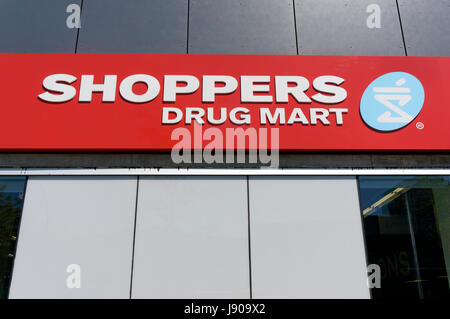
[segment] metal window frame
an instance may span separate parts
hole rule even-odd
[[[411,175],[450,175],[450,169],[436,169],[430,168],[408,169],[327,169],[271,169],[267,168],[253,169],[211,169],[189,168],[108,168],[64,168],[62,169],[0,169],[0,176],[100,176],[191,176],[371,176],[394,175],[402,176]]]

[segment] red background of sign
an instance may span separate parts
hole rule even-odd
[[[0,150],[141,150],[170,150],[177,141],[171,141],[171,133],[175,127],[186,127],[192,130],[192,125],[161,125],[162,106],[180,107],[225,107],[229,108],[241,106],[251,109],[252,125],[233,125],[228,121],[222,125],[216,126],[224,132],[226,127],[279,127],[281,151],[450,151],[450,92],[450,57],[376,57],[320,56],[214,55],[77,54],[0,54],[0,86],[1,98],[0,103],[1,133]],[[311,82],[319,75],[335,75],[346,79],[342,86],[348,91],[348,97],[343,103],[327,106],[319,103],[299,104],[291,97],[289,103],[262,103],[240,104],[240,88],[230,95],[217,95],[215,103],[201,104],[201,87],[194,94],[178,95],[175,103],[162,103],[163,75],[195,75],[201,80],[202,75],[231,75],[238,79],[242,75],[271,75],[271,94],[274,95],[273,76],[278,75],[298,75],[306,77],[311,83],[308,96],[315,94]],[[408,126],[393,132],[378,132],[366,126],[360,116],[359,107],[361,97],[366,87],[375,79],[384,74],[396,71],[409,72],[420,80],[425,90],[425,102],[421,112]],[[325,126],[321,124],[304,126],[298,123],[291,125],[259,125],[259,107],[286,107],[288,117],[292,108],[300,106],[305,113],[311,107],[346,107],[350,111],[344,115],[344,125],[336,126],[333,115],[331,125]],[[124,101],[117,92],[120,81],[131,74],[151,74],[161,82],[161,91],[157,98],[148,103],[135,104]],[[79,78],[73,85],[77,90],[76,98],[66,103],[52,104],[40,101],[37,96],[44,91],[41,84],[45,77],[57,73],[71,74]],[[94,93],[91,103],[78,103],[78,96],[81,74],[94,74],[96,83],[102,83],[105,74],[118,74],[116,99],[115,103],[101,103],[101,93]],[[415,127],[419,121],[425,125],[422,131]],[[204,128],[212,126],[207,123]]]

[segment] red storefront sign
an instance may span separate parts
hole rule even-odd
[[[0,150],[98,150],[102,151],[149,150],[170,150],[177,142],[172,135],[175,129],[183,127],[193,132],[196,121],[203,122],[202,129],[217,128],[226,136],[226,129],[241,129],[278,128],[280,151],[450,151],[450,91],[450,57],[371,57],[327,56],[205,55],[91,54],[0,54],[0,102],[1,132]],[[201,141],[203,148],[209,141]]]

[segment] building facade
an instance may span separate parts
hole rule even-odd
[[[449,298],[450,241],[450,149],[401,149],[402,141],[393,141],[399,145],[399,150],[287,150],[280,152],[278,168],[269,169],[259,162],[251,163],[247,159],[241,163],[176,163],[168,150],[27,150],[3,148],[0,152],[0,286],[2,298],[372,298]],[[297,56],[385,56],[450,57],[450,0],[160,0],[0,0],[0,53],[87,54],[140,54]],[[82,25],[74,26],[78,6]],[[446,133],[438,137],[443,144],[450,142]],[[442,100],[441,107],[448,109],[448,100]]]

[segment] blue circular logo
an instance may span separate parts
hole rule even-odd
[[[376,130],[383,131],[393,131],[404,127],[410,123],[420,112],[424,103],[425,96],[424,89],[420,81],[412,75],[404,72],[393,72],[381,76],[374,80],[366,89],[361,99],[360,110],[361,117],[368,126]]]

